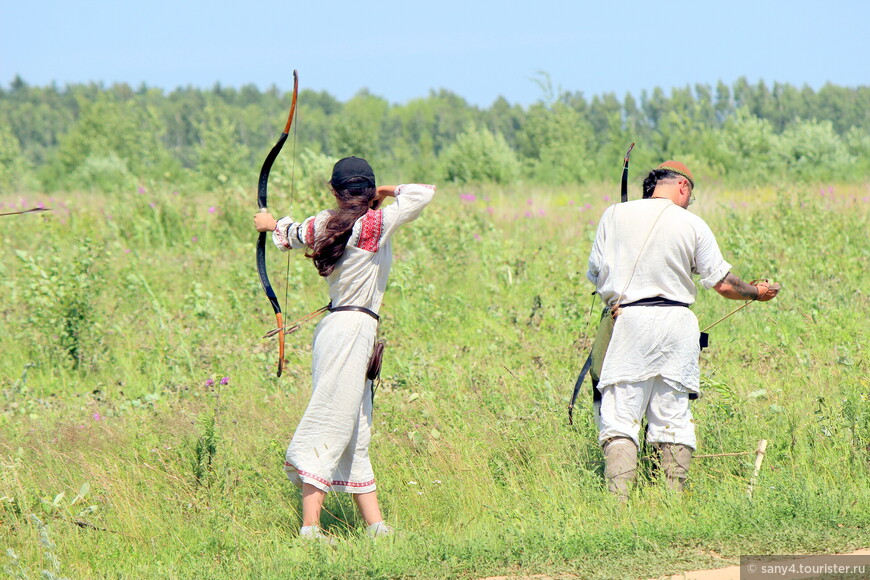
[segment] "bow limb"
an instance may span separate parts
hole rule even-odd
[[[636,143],[632,142],[629,147],[624,157],[624,164],[622,176],[621,181],[621,202],[626,202],[628,199],[628,176],[629,158],[633,148],[634,148],[635,144]]]
[[[258,205],[260,213],[268,213],[268,177],[274,162],[283,147],[288,135],[295,116],[298,92],[298,72],[293,70],[294,84],[290,110],[284,130],[276,143],[269,152],[261,168],[258,184]],[[277,376],[281,376],[284,367],[285,337],[281,307],[269,280],[266,267],[265,254],[267,232],[261,232],[258,239],[256,253],[256,260],[259,277],[265,293],[275,313],[279,339],[279,356]]]

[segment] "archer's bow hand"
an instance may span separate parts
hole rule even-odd
[[[767,280],[756,280],[751,283],[758,291],[757,301],[769,301],[776,297],[781,287],[779,283],[772,283]]]
[[[254,221],[255,227],[258,232],[269,232],[274,231],[277,225],[277,222],[271,213],[257,213],[254,217]]]

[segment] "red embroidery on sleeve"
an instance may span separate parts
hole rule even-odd
[[[278,234],[279,240],[285,248],[291,248],[291,244],[289,242],[289,231],[290,223],[284,233],[277,229],[275,230]]]
[[[314,246],[314,225],[315,219],[311,219],[308,223],[306,231],[306,243],[310,246]]]
[[[383,217],[382,210],[369,210],[362,220],[360,238],[357,247],[373,253],[378,251],[382,229],[382,225]]]

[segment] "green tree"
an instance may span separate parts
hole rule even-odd
[[[519,177],[518,160],[514,152],[500,134],[495,134],[486,129],[473,126],[459,136],[454,143],[443,152],[439,159],[442,174],[447,181],[459,183],[476,183],[489,182],[501,184],[511,183]]]
[[[766,183],[772,181],[775,176],[771,174],[776,170],[775,149],[778,145],[776,136],[769,121],[757,117],[743,106],[731,117],[727,119],[723,128],[720,132],[719,149],[716,158],[725,168],[728,175],[734,178],[755,183]]]
[[[383,122],[390,106],[385,99],[370,94],[366,91],[361,91],[345,104],[340,113],[337,114],[331,128],[330,149],[336,157],[343,157],[353,155],[365,158],[374,165],[378,165],[380,160],[384,158],[387,148],[382,138]]]
[[[28,163],[22,152],[19,142],[6,122],[0,122],[0,193],[9,193],[27,179]]]
[[[148,179],[163,179],[165,173],[174,171],[177,166],[159,140],[164,130],[158,117],[153,111],[140,107],[133,100],[122,102],[105,94],[93,102],[82,102],[82,115],[68,133],[61,137],[57,154],[57,165],[60,171],[55,175],[59,186],[107,191],[119,191],[133,187],[133,182]]]
[[[775,150],[778,157],[785,166],[790,175],[805,181],[823,181],[840,179],[848,173],[855,161],[846,144],[835,132],[831,121],[821,121],[811,120],[798,122],[791,125],[776,139],[778,145]]]
[[[251,166],[249,149],[241,143],[237,127],[227,111],[228,106],[217,104],[206,106],[204,122],[199,125],[200,143],[195,149],[197,158],[196,173],[199,179],[199,186],[208,191],[225,191],[230,188],[243,187],[250,184],[256,184],[257,171]]]

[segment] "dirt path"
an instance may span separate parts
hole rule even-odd
[[[726,567],[714,569],[689,571],[675,575],[658,577],[654,580],[741,580],[740,565]],[[778,563],[782,565],[801,564],[807,566],[822,566],[831,563],[831,555],[813,555]],[[552,576],[540,574],[513,576],[496,576],[483,578],[479,580],[556,580]],[[798,580],[804,578],[820,578],[819,573],[770,575],[770,579],[785,580]],[[837,554],[837,555],[860,556],[870,557],[870,548],[865,548],[846,554]],[[579,576],[567,575],[560,575],[559,578],[579,578]],[[777,562],[765,562],[765,565],[777,565]]]
[[[655,580],[741,580],[741,569],[739,565],[719,569],[690,571],[677,575],[661,577]],[[807,566],[821,566],[832,563],[830,555],[814,555],[778,563],[782,565],[800,564]],[[804,578],[820,578],[818,573],[810,573],[802,574],[796,573],[792,574],[778,575],[770,574],[770,578],[776,578],[782,580],[796,580]],[[846,554],[837,554],[839,555],[862,556],[870,556],[870,547]],[[776,565],[778,562],[767,562],[766,565]]]

